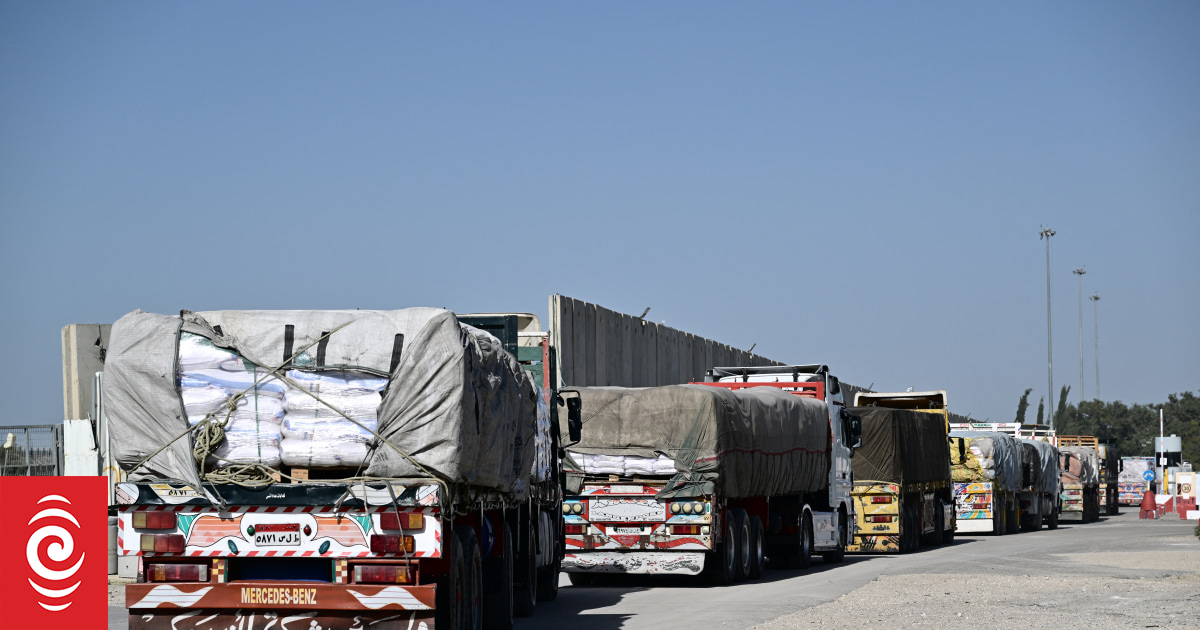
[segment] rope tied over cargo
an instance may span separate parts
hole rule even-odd
[[[254,380],[248,387],[233,395],[217,409],[206,413],[202,420],[165,443],[130,469],[130,473],[141,467],[179,439],[195,431],[193,456],[200,479],[215,484],[231,484],[252,488],[266,487],[281,478],[303,483],[312,480],[296,478],[264,464],[236,464],[205,472],[206,462],[225,440],[225,431],[240,401],[267,379],[273,377],[310,396],[319,403],[373,435],[381,443],[387,445],[439,485],[444,496],[449,499],[450,489],[447,483],[375,430],[366,426],[337,407],[300,385],[284,373],[298,356],[314,346],[325,343],[331,335],[353,322],[346,322],[321,335],[315,340],[292,352],[281,365],[265,370],[259,377],[256,370]],[[341,481],[363,481],[375,478],[357,475]]]

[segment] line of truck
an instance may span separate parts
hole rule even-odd
[[[218,628],[297,623],[328,628],[506,628],[557,595],[559,571],[583,585],[607,574],[700,574],[717,584],[757,579],[767,567],[807,568],[815,556],[837,563],[848,553],[900,553],[953,541],[956,533],[1006,533],[1057,526],[1060,515],[1081,514],[1085,522],[1099,513],[1100,479],[1111,480],[1112,513],[1117,499],[1115,448],[1099,457],[1096,444],[1060,439],[1039,428],[974,424],[949,412],[946,391],[882,393],[850,390],[824,364],[711,367],[703,381],[652,388],[568,387],[554,379],[557,351],[532,318],[510,313],[456,315],[438,308],[396,311],[225,311],[171,315],[132,312],[113,326],[104,377],[103,404],[126,479],[115,488],[120,554],[139,557],[138,581],[125,588],[130,628]],[[197,396],[234,380],[243,385],[195,415]],[[224,450],[236,439],[249,439],[256,455],[241,460]],[[297,444],[309,448],[305,462],[265,457],[263,447],[294,456]],[[182,363],[184,345],[202,354],[196,365]],[[352,400],[374,400],[375,410],[353,411]],[[328,453],[330,443],[359,454]]]

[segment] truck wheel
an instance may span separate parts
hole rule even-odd
[[[449,564],[449,573],[438,579],[436,594],[436,627],[458,629],[465,626],[460,626],[459,621],[467,615],[466,609],[469,596],[469,581],[467,577],[466,559],[462,544],[457,535],[451,534],[447,541],[450,555]]]
[[[504,540],[500,557],[492,557],[484,561],[483,583],[484,587],[483,607],[485,628],[489,630],[511,630],[513,626],[513,542],[510,527],[506,523],[503,528]]]
[[[796,560],[796,565],[802,569],[809,568],[811,565],[814,542],[814,532],[811,512],[804,511],[801,519],[800,538],[798,542],[798,556]]]
[[[943,544],[948,545],[953,543],[956,532],[956,521],[953,518],[949,527],[944,530],[943,539]],[[953,508],[947,508],[944,504],[943,509],[955,509]],[[943,523],[945,520],[943,516]]]
[[[846,547],[848,543],[848,520],[846,516],[843,512],[839,511],[838,516],[839,521],[837,549],[821,553],[822,558],[825,563],[839,563],[844,560]]]
[[[916,505],[909,505],[908,508],[909,525],[911,534],[911,539],[910,546],[911,550],[915,551],[921,547],[922,540],[920,520],[920,514]]]
[[[551,566],[539,569],[537,575],[537,588],[536,593],[538,601],[543,602],[552,601],[556,599],[559,591],[559,574],[561,567],[561,557],[555,553],[555,558]]]
[[[998,536],[1005,534],[1007,530],[1006,518],[1008,513],[1007,504],[1002,501],[994,501],[992,513],[993,521],[993,535]]]
[[[749,516],[749,561],[748,578],[752,580],[760,578],[764,571],[765,558],[764,545],[764,529],[761,520],[758,516]]]
[[[462,548],[465,587],[460,593],[458,611],[457,628],[461,630],[482,630],[482,571],[481,550],[474,530],[467,526],[454,527],[454,534]]]
[[[514,551],[516,552],[514,566],[514,615],[518,617],[529,617],[535,612],[537,580],[535,545],[533,523],[527,519],[528,511],[522,507],[517,520],[517,526],[518,538],[514,539]]]
[[[1008,504],[1009,512],[1007,518],[1007,533],[1012,534],[1020,533],[1020,510],[1017,502],[1015,499]]]
[[[750,573],[751,553],[751,536],[748,516],[744,509],[734,508],[729,510],[734,525],[737,562],[734,573],[734,581],[743,581],[747,579]]]
[[[593,574],[583,573],[577,573],[573,572],[567,574],[569,580],[573,586],[587,586],[595,584],[595,580]]]
[[[728,585],[733,581],[738,563],[736,533],[732,510],[726,510],[726,516],[724,520],[723,539],[716,546],[714,551],[709,553],[706,560],[706,568],[709,572],[709,578],[712,583],[718,585]]]
[[[930,543],[935,546],[943,544],[945,539],[945,528],[944,521],[945,507],[941,499],[936,499],[934,514],[935,521],[934,526],[934,532]]]

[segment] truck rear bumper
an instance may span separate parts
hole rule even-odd
[[[992,533],[994,528],[993,519],[966,519],[959,517],[956,521],[955,529],[956,533]]]
[[[308,630],[319,627],[323,630],[360,630],[368,626],[372,630],[425,630],[435,628],[434,611],[398,611],[394,610],[366,612],[360,611],[280,611],[209,609],[177,609],[165,609],[130,611],[128,626],[129,630],[178,630],[185,628],[192,630],[227,630],[231,628],[264,628],[269,627]]]
[[[697,575],[703,570],[705,553],[700,552],[617,552],[596,551],[592,552],[568,553],[563,558],[561,570],[565,572],[627,574],[654,574]]]
[[[857,553],[899,553],[899,534],[880,534],[876,535],[856,535],[853,542],[847,546],[846,552]]]

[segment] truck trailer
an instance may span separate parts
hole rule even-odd
[[[807,567],[814,552],[833,563],[842,560],[851,531],[849,496],[834,506],[829,505],[831,470],[837,470],[838,449],[855,430],[850,416],[839,409],[836,426],[831,426],[822,383],[781,382],[774,388],[745,383],[729,387],[715,382],[650,388],[567,388],[560,393],[566,407],[576,405],[581,413],[581,441],[568,446],[564,509],[567,550],[562,566],[575,584],[588,583],[598,574],[706,574],[718,584],[760,577],[766,563]]]
[[[1076,520],[1087,523],[1097,520],[1100,513],[1099,490],[1099,459],[1096,449],[1089,446],[1063,446],[1060,442],[1061,475],[1062,485],[1060,515],[1060,520]]]
[[[113,325],[102,392],[116,458],[130,476],[116,488],[119,554],[140,556],[138,581],[125,587],[130,628],[229,628],[301,625],[330,629],[373,628],[511,628],[514,616],[531,614],[536,601],[556,595],[561,501],[548,383],[535,381],[527,370],[543,362],[520,363],[495,336],[459,321],[453,313],[436,308],[392,311],[223,311],[161,315],[135,311]]]
[[[1010,435],[998,432],[950,431],[950,453],[954,486],[957,533],[990,533],[996,535],[1016,533],[1019,527],[1018,493],[1021,489],[1023,452],[1018,440]]]
[[[864,446],[855,451],[852,459],[854,471],[854,499],[857,516],[856,534],[849,548],[850,552],[909,552],[923,545],[939,545],[953,539],[955,511],[948,443],[948,419],[945,391],[882,393],[856,393],[856,406],[849,411],[862,419]]]
[[[1118,479],[1119,504],[1127,506],[1140,506],[1145,493],[1150,490],[1155,474],[1154,457],[1121,457],[1121,466]]]
[[[1059,517],[1060,478],[1058,449],[1046,441],[1034,439],[1019,439],[1018,443],[1022,449],[1022,477],[1021,486],[1017,494],[1018,516],[1019,527],[1023,531],[1038,531],[1044,525],[1049,529],[1057,529]]]

